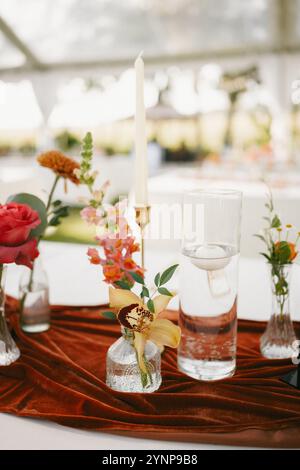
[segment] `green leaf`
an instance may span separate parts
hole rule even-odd
[[[160,285],[162,285],[169,281],[172,277],[174,273],[178,266],[178,264],[174,265],[165,270],[161,275],[160,280]]]
[[[270,263],[271,261],[271,260],[270,256],[264,253],[258,253],[261,255],[266,258]]]
[[[149,299],[147,303],[147,306],[150,311],[150,312],[155,313],[155,311],[154,304],[152,299]]]
[[[140,374],[142,386],[144,389],[148,384],[148,374],[143,371],[140,368]]]
[[[60,225],[61,222],[59,217],[55,216],[51,218],[48,224],[48,226],[52,226],[55,227],[59,225]]]
[[[54,214],[60,217],[67,217],[69,214],[69,208],[70,210],[69,206],[62,206],[64,207],[60,207],[53,210]]]
[[[281,227],[281,222],[278,216],[276,215],[275,215],[272,220],[271,224],[271,228],[277,228]]]
[[[157,287],[160,285],[160,273],[157,273],[154,279],[154,282]]]
[[[158,291],[160,294],[168,296],[173,297],[173,294],[167,289],[163,287],[160,287],[159,286]]]
[[[112,320],[116,320],[117,317],[115,313],[111,311],[104,311],[100,313],[102,317]]]
[[[255,237],[261,240],[266,243],[266,241],[264,237],[262,235],[258,234],[254,234],[254,238]]]
[[[146,297],[150,297],[150,294],[148,288],[145,286],[144,285],[141,292],[141,296],[142,298]]]
[[[276,254],[278,257],[280,264],[285,264],[289,262],[290,260],[291,252],[289,244],[285,241],[281,241],[277,246],[276,250]]]
[[[124,281],[120,280],[121,281],[117,281],[113,284],[115,284],[122,289],[128,290],[132,290],[131,289],[128,283]]]
[[[61,206],[62,202],[61,200],[56,200],[52,202],[52,205],[55,207]]]
[[[130,274],[133,278],[134,280],[140,284],[144,284],[144,278],[142,276],[135,272],[130,272]]]
[[[30,234],[30,238],[37,238],[41,237],[44,233],[46,229],[48,224],[47,217],[47,212],[46,207],[42,200],[35,196],[31,194],[27,193],[21,193],[10,196],[6,202],[14,202],[22,204],[26,204],[34,210],[38,212],[41,222],[36,228],[32,230]]]

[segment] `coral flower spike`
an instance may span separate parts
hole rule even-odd
[[[148,308],[138,296],[128,290],[114,288],[110,287],[109,292],[109,296],[110,306],[118,311],[118,320],[124,327],[134,331],[134,346],[137,352],[139,367],[144,373],[148,373],[146,367],[144,360],[144,348],[147,340],[155,342],[162,350],[164,345],[173,348],[177,348],[179,344],[181,332],[180,328],[167,319],[159,319],[158,316],[167,306],[172,297],[165,295],[158,295],[153,299],[154,309],[154,313],[150,312]]]

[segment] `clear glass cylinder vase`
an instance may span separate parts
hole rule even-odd
[[[238,275],[241,209],[242,196],[240,192],[232,190],[221,190],[207,189],[185,193],[183,205],[183,237],[179,289],[180,306],[179,311],[179,325],[181,329],[181,340],[178,350],[178,367],[180,371],[196,379],[206,381],[214,381],[233,376],[236,366]]]
[[[155,343],[147,340],[145,347],[145,360],[148,372],[146,382],[143,382],[140,370],[138,365],[136,352],[132,344],[132,337],[128,330],[122,328],[122,336],[110,346],[107,353],[106,364],[106,384],[114,390],[123,392],[147,393],[156,391],[161,386],[161,352]]]
[[[49,286],[47,274],[43,267],[41,257],[39,257],[34,262],[32,270],[26,268],[20,280],[19,288],[20,310],[20,325],[24,332],[31,333],[37,333],[45,331],[50,328],[50,316],[49,293]]]
[[[20,351],[16,345],[9,331],[6,320],[5,313],[5,282],[7,266],[0,265],[0,366],[7,366],[9,365],[18,359],[20,355]]]
[[[285,265],[269,266],[271,291],[272,291],[272,310],[270,318],[265,331],[260,340],[260,349],[263,356],[272,359],[281,359],[293,357],[295,354],[295,346],[296,336],[290,314],[290,294],[291,276],[293,264],[287,264]]]

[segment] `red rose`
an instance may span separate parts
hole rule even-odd
[[[12,202],[4,205],[0,205],[0,264],[9,263],[14,263],[29,266],[27,267],[32,268],[32,262],[39,254],[37,247],[37,239],[29,239],[31,231],[39,225],[41,221],[38,213],[29,206],[25,204],[16,203]]]

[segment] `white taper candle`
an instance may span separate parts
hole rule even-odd
[[[147,185],[148,173],[147,150],[146,129],[146,121],[144,99],[144,63],[142,57],[142,53],[140,53],[135,62],[136,86],[136,103],[135,126],[135,206],[146,206],[148,203],[148,189]]]

